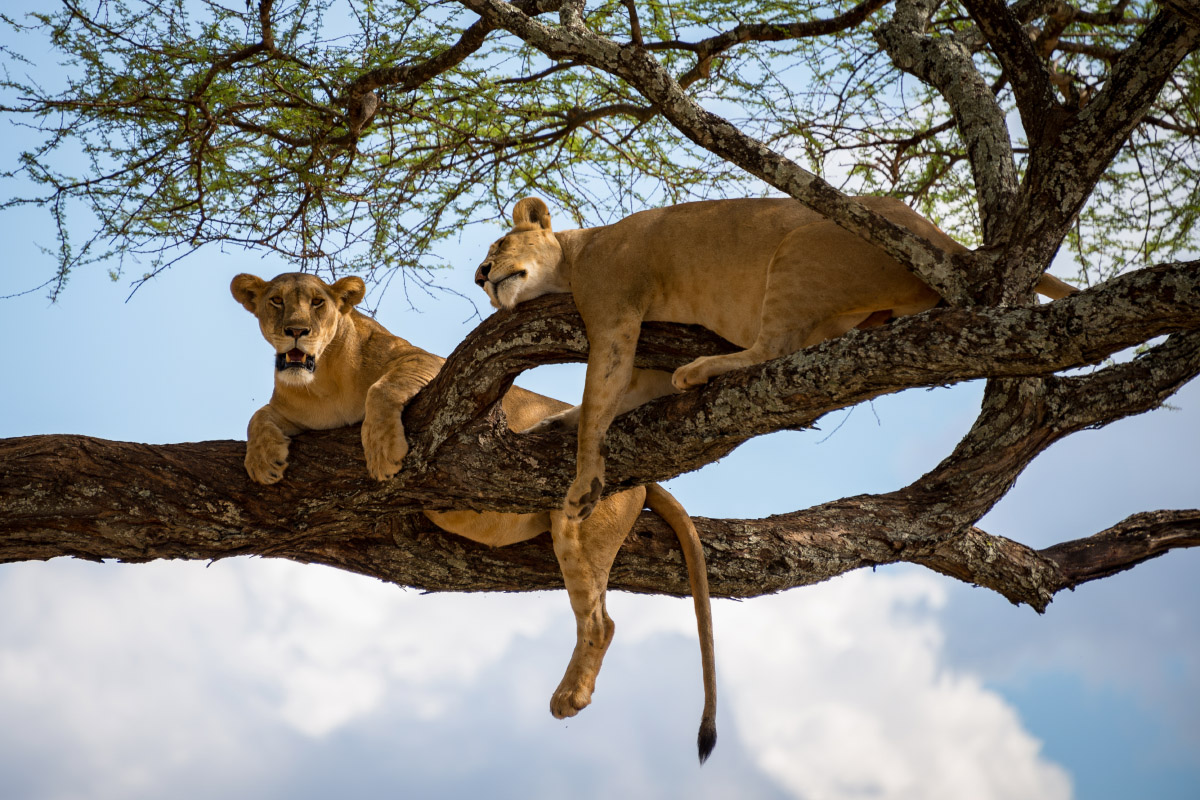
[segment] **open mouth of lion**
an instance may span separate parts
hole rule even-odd
[[[315,357],[297,348],[294,348],[284,353],[278,353],[276,357],[276,369],[280,372],[293,369],[303,369],[311,372],[315,372]]]

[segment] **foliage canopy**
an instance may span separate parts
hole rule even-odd
[[[404,0],[165,0],[59,0],[58,9],[2,18],[30,46],[7,48],[2,104],[13,124],[33,127],[30,143],[6,173],[10,188],[2,208],[36,203],[54,216],[58,238],[50,295],[57,296],[72,269],[86,263],[142,261],[151,275],[205,244],[218,243],[277,251],[298,267],[330,275],[351,271],[385,282],[397,268],[437,266],[438,244],[474,221],[495,218],[518,197],[536,191],[580,222],[607,222],[650,204],[769,192],[773,187],[719,155],[693,144],[657,103],[616,72],[579,57],[548,55],[459,2]],[[720,114],[747,134],[847,190],[900,195],[970,245],[984,240],[963,116],[931,82],[903,72],[880,33],[894,11],[881,0],[835,3],[726,0],[630,3],[609,0],[580,10],[587,30],[614,43],[638,43],[697,105]],[[1066,238],[1092,282],[1132,265],[1175,258],[1193,239],[1200,202],[1200,56],[1184,57],[1103,174]],[[1152,2],[1100,2],[1087,10],[1060,2],[1022,0],[1012,7],[1066,108],[1083,109],[1108,80],[1115,63],[1145,30],[1160,7]],[[1017,173],[1026,169],[1027,146],[1011,78],[987,38],[961,5],[951,2],[916,4],[928,11],[927,37],[960,48],[977,69],[1009,126]],[[544,20],[571,3],[522,0],[512,7]],[[88,214],[91,235],[74,242],[67,215]]]

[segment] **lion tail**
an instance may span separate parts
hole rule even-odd
[[[1077,292],[1077,288],[1052,275],[1047,273],[1043,273],[1038,282],[1036,289],[1038,293],[1053,300],[1058,300]]]
[[[702,662],[702,671],[705,702],[698,737],[699,760],[703,765],[716,744],[716,684],[713,627],[705,558],[696,528],[687,512],[671,494],[657,484],[647,485],[646,505],[665,520],[675,532],[681,545],[689,576],[689,585],[694,600]]]

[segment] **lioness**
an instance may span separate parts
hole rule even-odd
[[[262,334],[276,351],[273,396],[250,420],[245,465],[251,479],[266,485],[280,481],[287,466],[289,437],[305,430],[326,429],[363,422],[361,434],[369,473],[380,481],[396,475],[408,450],[400,415],[408,401],[439,372],[443,360],[390,333],[379,323],[355,310],[365,291],[362,279],[347,276],[330,285],[311,275],[291,273],[267,281],[250,274],[237,275],[230,285],[234,298],[257,317]],[[702,763],[715,745],[715,673],[711,615],[704,557],[695,528],[677,500],[658,485],[630,489],[603,499],[586,523],[567,525],[561,511],[518,514],[464,511],[425,511],[425,515],[442,529],[494,547],[528,540],[549,529],[577,624],[577,643],[564,676],[551,699],[551,711],[557,718],[571,717],[589,704],[601,662],[614,634],[614,624],[606,612],[605,593],[612,562],[645,503],[671,525],[682,545],[694,600],[701,647],[705,700],[698,742]],[[514,386],[501,401],[512,430],[525,429],[567,405]]]
[[[615,416],[652,398],[701,384],[720,373],[772,359],[841,335],[852,328],[878,325],[892,318],[925,311],[938,304],[940,296],[892,257],[793,199],[740,199],[697,202],[639,212],[609,226],[553,232],[546,203],[530,196],[515,204],[512,231],[492,244],[474,278],[496,307],[508,309],[543,294],[570,292],[586,326],[589,350],[582,405],[547,419],[542,425],[578,425],[577,473],[562,506],[571,521],[588,517],[600,497],[604,480],[603,439]],[[731,354],[700,358],[668,374],[633,369],[634,355],[643,320],[701,324],[745,350]],[[897,199],[859,196],[858,202],[953,253],[967,250]],[[1045,274],[1036,288],[1055,300],[1073,291],[1067,284]]]

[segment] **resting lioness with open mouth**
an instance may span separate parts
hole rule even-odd
[[[578,426],[577,471],[562,508],[571,520],[586,519],[601,496],[604,483],[603,440],[614,416],[657,396],[702,384],[716,375],[776,358],[840,335],[855,327],[869,327],[935,307],[940,296],[890,255],[793,199],[742,199],[695,202],[636,213],[610,226],[554,232],[545,202],[532,196],[515,204],[512,231],[492,244],[474,279],[497,308],[511,309],[521,302],[549,293],[570,292],[586,326],[589,350],[582,404],[548,419],[540,427],[558,424]],[[725,355],[699,358],[672,373],[634,370],[634,355],[642,321],[690,323],[704,326],[745,350]],[[952,253],[967,250],[897,199],[859,196],[859,203]],[[1043,274],[1037,291],[1057,300],[1075,290],[1057,278]]]
[[[312,275],[291,273],[267,281],[247,273],[236,276],[230,285],[234,298],[256,316],[263,336],[275,350],[275,386],[270,402],[255,413],[249,424],[245,466],[252,480],[267,485],[281,480],[286,470],[290,437],[303,431],[328,429],[362,422],[362,438],[369,474],[382,481],[398,473],[408,449],[401,417],[405,406],[440,370],[443,360],[390,333],[382,325],[354,309],[364,296],[365,286],[358,277],[345,277],[329,285]],[[701,762],[707,758],[716,741],[715,714],[716,694],[712,623],[704,556],[692,520],[674,497],[657,485],[629,489],[604,499],[586,523],[567,525],[562,512],[510,513],[462,511],[425,511],[425,515],[442,529],[493,547],[516,543],[550,531],[577,625],[577,642],[563,679],[551,698],[551,712],[559,718],[572,716],[589,704],[599,669],[615,628],[605,608],[605,592],[613,560],[645,504],[667,521],[681,542],[695,606],[701,649],[705,699],[698,741]],[[513,386],[501,401],[512,430],[522,430],[568,407],[563,403]]]

